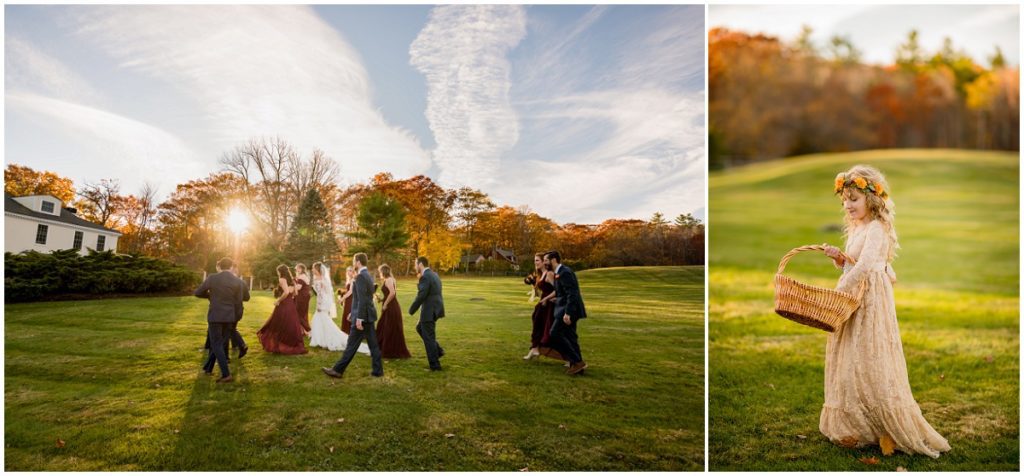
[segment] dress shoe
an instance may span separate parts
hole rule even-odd
[[[234,381],[233,375],[227,375],[229,376],[222,377],[217,380],[216,383],[229,383]]]
[[[577,374],[581,372],[587,368],[587,364],[583,361],[581,361],[571,366],[567,372],[568,374],[573,375]]]
[[[248,350],[248,347],[246,346],[247,347],[243,347],[239,350],[238,359],[244,358],[243,357],[247,354]]]
[[[213,374],[212,370],[206,370],[204,369],[203,371],[205,375],[210,376],[214,375]]]
[[[379,378],[384,376],[384,374],[382,373],[379,374],[371,373],[371,376]]]
[[[531,349],[523,358],[523,360],[530,360],[540,356],[540,353],[535,350],[536,349]]]
[[[336,378],[342,378],[342,374],[335,371],[331,368],[324,367],[320,369],[324,372],[323,373],[331,377]]]
[[[442,367],[440,366],[436,366],[438,367],[430,367],[430,371],[434,372],[435,371],[442,371]]]

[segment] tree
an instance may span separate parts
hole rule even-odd
[[[1006,64],[1005,58],[999,46],[996,46],[994,55],[988,58],[992,70],[1004,68]]]
[[[118,214],[124,206],[124,198],[120,194],[120,187],[118,179],[103,179],[95,183],[87,183],[78,194],[82,198],[77,204],[83,218],[109,228],[116,228],[118,224]]]
[[[466,243],[473,243],[473,237],[476,226],[480,219],[482,214],[487,213],[494,210],[496,206],[485,193],[478,190],[467,187],[463,187],[456,191],[454,205],[456,225],[462,233]],[[480,253],[487,251],[482,249],[474,249],[470,251],[474,251]]]
[[[831,38],[828,46],[828,50],[832,60],[837,63],[851,65],[859,62],[862,54],[853,44],[851,40],[847,37],[843,37],[836,35]]]
[[[451,269],[459,265],[464,247],[462,243],[454,233],[448,230],[435,229],[425,236],[424,240],[420,244],[418,250],[419,255],[428,257],[433,267],[439,270]]]
[[[288,236],[285,253],[291,260],[302,259],[325,259],[338,251],[338,246],[333,234],[330,216],[317,188],[310,188],[300,205]]]
[[[817,49],[812,40],[811,37],[813,33],[813,29],[808,25],[804,24],[801,28],[801,31],[794,45],[796,50],[807,56],[813,56],[817,55]]]
[[[690,212],[686,214],[681,214],[675,218],[674,223],[677,227],[686,228],[695,226],[699,225],[701,221],[693,216]]]
[[[121,225],[118,229],[123,235],[118,241],[118,249],[125,253],[137,255],[144,254],[155,254],[158,247],[154,227],[156,223],[157,211],[155,200],[156,190],[150,183],[145,183],[137,195],[128,195],[123,198],[118,214]]]
[[[405,214],[400,203],[396,200],[388,197],[380,192],[374,192],[366,197],[360,204],[357,219],[359,230],[349,235],[359,241],[352,247],[356,251],[366,252],[378,265],[397,255],[396,251],[408,245],[409,235],[405,228]]]
[[[896,53],[896,58],[895,63],[906,70],[915,71],[923,61],[923,54],[918,39],[918,32],[916,29],[909,32],[906,42],[898,46]]]
[[[158,206],[158,238],[161,242],[162,253],[177,262],[186,264],[194,268],[209,269],[210,255],[214,261],[231,249],[232,237],[227,231],[225,222],[232,207],[236,206],[243,194],[242,180],[236,175],[229,173],[221,173],[177,185],[175,190],[167,200]]]
[[[62,201],[65,205],[70,206],[75,198],[75,191],[72,180],[58,175],[54,172],[46,171],[38,172],[31,168],[15,164],[8,164],[5,170],[5,192],[15,196],[42,195],[50,195]]]

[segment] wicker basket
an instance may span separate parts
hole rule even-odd
[[[781,316],[801,324],[831,332],[841,327],[859,306],[866,286],[863,282],[856,296],[841,291],[804,284],[782,274],[790,259],[798,253],[813,250],[824,251],[825,247],[821,245],[808,245],[792,249],[782,258],[774,279],[775,291],[775,312]],[[856,261],[845,254],[841,253],[842,258],[852,265]]]

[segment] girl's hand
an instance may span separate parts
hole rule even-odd
[[[837,247],[826,244],[823,244],[825,247],[824,251],[827,256],[832,259],[836,265],[841,267],[845,265],[845,259],[841,257],[841,250]]]

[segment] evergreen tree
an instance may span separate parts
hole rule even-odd
[[[359,231],[348,234],[358,241],[353,247],[354,251],[367,253],[377,265],[398,255],[397,250],[407,247],[410,236],[405,227],[405,213],[400,203],[379,192],[374,192],[366,197],[360,204],[356,218]]]
[[[338,251],[337,243],[332,232],[331,217],[317,189],[312,187],[307,193],[300,205],[296,216],[289,231],[285,252],[289,260],[318,260],[327,258]]]

